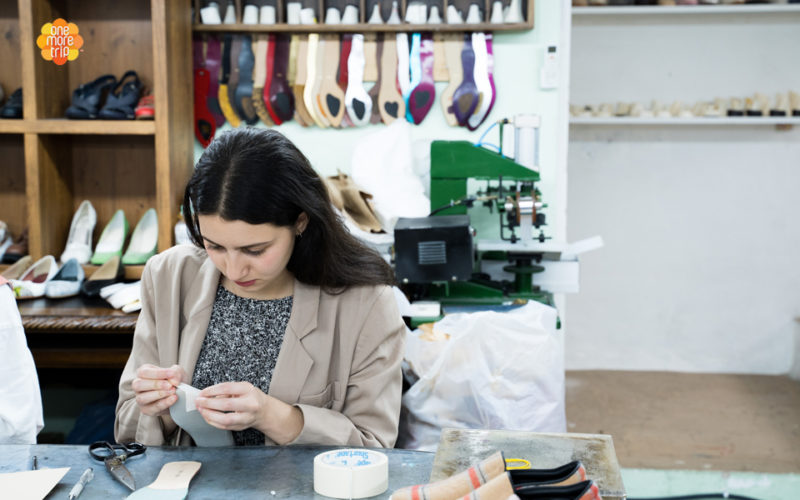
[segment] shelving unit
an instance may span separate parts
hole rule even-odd
[[[767,14],[793,12],[800,12],[800,4],[779,5],[775,4],[754,4],[750,5],[726,5],[668,6],[613,6],[591,7],[572,7],[573,16],[600,16],[633,15],[722,15],[732,14],[736,15],[747,14]]]
[[[594,118],[571,117],[569,125],[627,126],[636,125],[693,126],[753,126],[800,125],[800,117],[719,117],[675,118],[648,118],[626,117]]]
[[[376,0],[320,0],[303,6],[314,6],[319,23],[310,25],[288,24],[281,22],[271,25],[241,24],[243,0],[235,0],[238,24],[212,25],[201,24],[199,13],[201,0],[194,0],[195,15],[193,31],[200,32],[266,33],[273,32],[304,33],[360,33],[383,32],[461,32],[484,31],[519,31],[532,29],[534,25],[534,0],[521,0],[525,23],[489,23],[492,0],[483,0],[481,5],[485,22],[474,24],[396,24],[367,24],[367,19]],[[329,25],[322,22],[322,15],[328,6],[334,6],[343,10],[345,4],[358,4],[360,23],[352,25]],[[451,3],[465,14],[471,2],[467,0],[442,0],[427,3],[429,7],[434,4],[439,7],[442,20],[446,19],[447,6]],[[388,0],[379,0],[384,19],[388,16],[392,2]],[[277,18],[282,21],[285,17],[283,2],[277,1]],[[398,5],[400,17],[404,19],[407,0],[399,0]],[[504,6],[509,4],[509,0],[504,0]]]
[[[190,0],[125,0],[114,2],[95,2],[91,0],[20,0],[0,5],[0,32],[6,41],[0,49],[0,63],[6,69],[0,79],[7,94],[21,86],[23,91],[23,120],[0,120],[0,153],[5,161],[0,179],[0,219],[7,221],[15,238],[26,226],[29,230],[29,253],[35,260],[49,253],[58,257],[63,250],[74,212],[84,199],[90,200],[99,214],[93,244],[117,208],[124,210],[132,229],[148,208],[155,207],[159,217],[159,252],[170,247],[185,183],[192,171],[192,136],[191,47]],[[62,117],[75,88],[106,73],[119,77],[130,68],[136,71],[146,90],[152,91],[157,106],[154,121],[69,120]],[[85,42],[78,58],[59,66],[42,58],[35,41],[43,25],[60,17],[77,25]],[[126,278],[140,278],[142,265],[126,269]],[[97,267],[85,266],[89,273]]]

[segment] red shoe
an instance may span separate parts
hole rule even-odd
[[[141,97],[135,110],[135,119],[139,120],[148,119],[154,119],[154,96],[151,94]]]

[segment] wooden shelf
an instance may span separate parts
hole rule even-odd
[[[43,119],[26,122],[31,132],[43,134],[86,134],[109,135],[154,135],[156,129],[154,120],[141,121],[129,120],[73,120],[62,118]]]
[[[240,24],[209,25],[197,24],[193,25],[193,32],[273,33],[359,33],[382,32],[462,32],[485,31],[517,31],[528,30],[533,27],[525,23],[501,24],[481,23],[478,24],[379,24],[336,25],[318,24],[308,25],[286,24],[262,25]]]
[[[790,5],[757,4],[753,5],[728,5],[666,6],[626,6],[616,7],[612,6],[586,7],[572,7],[572,16],[603,16],[626,15],[696,15],[717,14],[721,15],[734,14],[744,15],[751,14],[765,14],[800,13],[800,4]]]
[[[648,118],[626,117],[592,118],[581,118],[571,117],[570,125],[626,126],[635,125],[675,125],[692,126],[696,125],[707,126],[742,126],[765,125],[800,125],[800,117],[708,117],[686,118]]]
[[[140,280],[144,269],[144,265],[137,265],[135,266],[124,266],[125,274],[125,280]],[[82,266],[87,277],[91,276],[100,266],[90,265],[87,264]],[[0,273],[4,272],[11,265],[7,264],[0,264]]]
[[[26,132],[26,123],[21,119],[0,119],[0,133],[7,134],[17,134]]]

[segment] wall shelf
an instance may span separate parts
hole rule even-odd
[[[752,14],[800,13],[800,4],[789,5],[759,4],[752,5],[728,5],[722,6],[718,5],[688,6],[635,6],[609,7],[605,6],[597,7],[572,7],[572,16],[603,16],[626,15],[695,15],[718,14],[722,15],[731,14],[737,14],[741,15]]]
[[[0,119],[0,134],[14,134],[25,133],[27,129],[25,124],[22,119]]]
[[[724,117],[670,118],[649,118],[627,117],[593,118],[585,118],[571,117],[569,125],[597,125],[601,126],[614,125],[624,126],[637,125],[668,125],[731,126],[744,125],[748,126],[759,125],[800,125],[800,117]]]
[[[153,120],[146,121],[124,120],[74,120],[58,118],[26,121],[28,131],[43,134],[86,134],[109,135],[154,135],[156,127]]]
[[[194,32],[271,33],[360,33],[383,32],[462,32],[485,31],[516,31],[531,30],[531,25],[524,23],[494,24],[487,23],[477,24],[383,24],[377,25],[367,24],[345,25],[314,24],[308,25],[286,24],[262,25],[239,24],[211,25],[196,24],[192,27]]]

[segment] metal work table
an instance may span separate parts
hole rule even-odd
[[[191,482],[187,499],[194,500],[233,497],[237,500],[281,498],[301,499],[312,498],[324,499],[329,498],[313,493],[313,458],[319,453],[340,447],[306,446],[286,447],[243,447],[221,448],[171,447],[149,447],[144,455],[131,458],[126,464],[135,479],[137,488],[147,486],[155,480],[162,466],[167,462],[190,460],[202,462],[202,466]],[[0,445],[0,473],[30,470],[33,456],[37,456],[40,468],[70,467],[69,471],[46,498],[51,499],[66,499],[70,490],[86,468],[93,467],[95,476],[80,495],[79,500],[107,499],[124,499],[130,493],[124,486],[113,479],[102,463],[91,460],[87,445]],[[392,492],[400,487],[428,482],[434,457],[433,453],[394,449],[381,449],[389,457],[389,487],[385,493],[373,498],[388,498]]]

